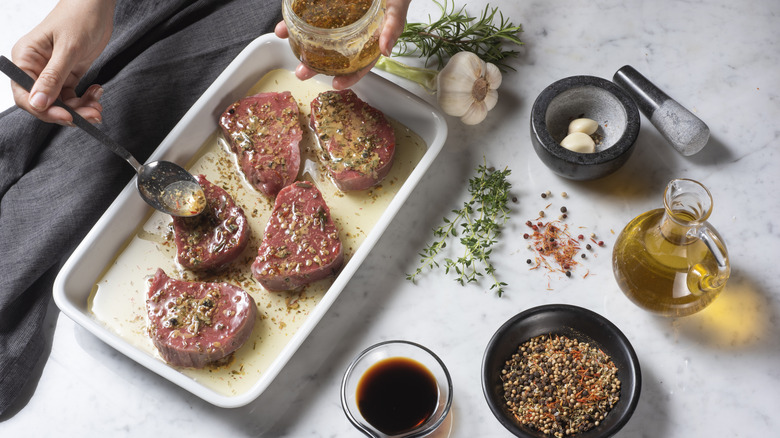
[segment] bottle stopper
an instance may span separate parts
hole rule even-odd
[[[637,104],[640,110],[651,122],[671,145],[684,156],[690,156],[700,151],[708,143],[710,132],[708,126],[700,119],[657,87],[630,65],[626,65],[618,70],[613,77],[613,81],[627,91]]]

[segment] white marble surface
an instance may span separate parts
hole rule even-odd
[[[728,1],[527,1],[493,0],[512,21],[523,23],[525,47],[501,86],[499,104],[481,125],[469,128],[450,118],[450,138],[429,172],[341,296],[268,390],[247,407],[227,410],[211,406],[134,363],[52,309],[49,331],[52,341],[44,363],[36,371],[41,377],[14,415],[0,422],[1,436],[140,436],[144,435],[325,437],[358,435],[341,411],[338,394],[341,375],[352,357],[374,342],[394,338],[416,341],[436,351],[451,370],[455,390],[452,424],[453,437],[508,436],[486,405],[479,382],[482,351],[494,330],[511,316],[529,307],[549,303],[568,303],[589,308],[612,320],[632,341],[641,362],[643,377],[642,397],[633,417],[618,437],[774,437],[780,429],[780,288],[774,276],[780,254],[778,121],[780,117],[780,48],[776,39],[780,23],[780,3],[774,0]],[[631,64],[705,121],[713,133],[707,148],[695,156],[685,158],[672,149],[644,117],[636,152],[619,172],[598,181],[579,183],[557,177],[544,167],[531,149],[528,128],[530,109],[537,94],[548,84],[565,76],[585,74],[609,78],[624,64]],[[697,178],[710,188],[716,203],[710,222],[721,232],[731,253],[733,275],[725,291],[713,305],[693,317],[678,319],[657,318],[632,305],[620,292],[610,270],[610,252],[618,232],[635,215],[660,206],[663,187],[673,177]],[[414,256],[431,236],[430,229],[466,196],[466,180],[484,155],[492,166],[510,166],[514,195],[513,216],[495,253],[500,277],[510,285],[501,299],[479,286],[461,287],[441,272],[429,273],[414,286],[403,277],[414,268]],[[553,209],[565,204],[570,212],[569,223],[600,235],[607,245],[588,261],[590,277],[560,278],[528,270],[522,224],[547,204],[538,194],[551,190]],[[0,24],[3,52],[55,2],[3,0]],[[437,11],[430,0],[414,0],[409,17],[418,22]],[[468,2],[468,10],[478,14],[485,1]],[[3,86],[0,103],[10,104],[10,92]]]

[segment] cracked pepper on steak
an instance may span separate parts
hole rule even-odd
[[[284,187],[292,183],[297,177],[301,161],[299,143],[302,138],[302,129],[300,125],[298,104],[289,91],[261,93],[241,99],[229,106],[221,116],[219,123],[232,151],[236,154],[239,167],[251,184],[265,195],[272,198]]]
[[[322,152],[321,158],[336,186],[343,191],[365,190],[376,185],[386,177],[392,167],[395,151],[395,132],[382,112],[362,100],[351,90],[321,92],[311,103],[310,125],[314,131]]]
[[[336,273],[343,263],[344,258],[338,230],[331,218],[330,211],[318,189],[309,182],[295,182],[280,191],[265,229],[264,236],[255,261],[251,267],[253,275],[264,288],[271,291],[293,290]]]
[[[183,267],[194,270],[212,270],[224,266],[239,257],[249,243],[249,226],[244,212],[235,202],[228,192],[207,180],[204,175],[197,175],[196,178],[204,193],[207,205],[199,215],[188,217],[173,217],[173,226],[177,251],[177,260]]]
[[[154,344],[165,361],[176,366],[200,368],[226,357],[242,346],[250,336],[255,324],[257,313],[256,304],[252,297],[239,287],[228,283],[216,283],[192,282],[170,278],[162,269],[158,269],[150,282],[146,303],[149,321],[148,331]]]

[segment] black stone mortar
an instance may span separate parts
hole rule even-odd
[[[640,129],[640,116],[636,105],[626,92],[610,81],[592,76],[572,76],[555,82],[545,88],[536,99],[532,108],[530,126],[532,143],[535,151],[544,164],[559,176],[574,180],[590,180],[607,176],[621,167],[631,155]],[[571,121],[580,117],[590,118],[600,124],[595,136],[600,138],[594,153],[582,153],[570,151],[559,144],[568,133],[568,126]]]

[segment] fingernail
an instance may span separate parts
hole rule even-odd
[[[35,109],[40,111],[45,110],[48,106],[49,101],[48,96],[41,92],[36,92],[30,96],[29,101],[30,105]]]
[[[102,123],[102,120],[100,118],[94,117],[96,118],[90,118],[89,121],[92,124],[98,124]]]
[[[73,127],[75,126],[73,122],[71,121],[56,121],[56,123],[62,126],[69,127]]]
[[[94,95],[95,100],[100,100],[104,93],[104,89],[101,87],[100,87],[95,90]]]

